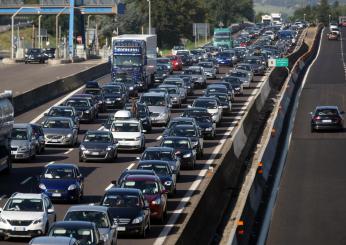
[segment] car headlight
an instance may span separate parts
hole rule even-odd
[[[0,218],[0,222],[3,223],[7,224],[7,221],[1,217]]]
[[[29,150],[29,146],[19,146],[18,151],[25,152]]]
[[[73,184],[69,186],[68,189],[69,191],[74,190],[78,187],[74,184]]]
[[[117,97],[119,98],[116,98],[117,101],[119,101],[123,98]]]
[[[43,222],[43,219],[41,218],[36,220],[32,223],[34,224],[38,224]]]
[[[137,141],[141,140],[141,137],[137,137],[136,136],[135,141]]]
[[[110,146],[109,145],[106,149],[107,151],[111,151],[113,148]]]
[[[152,201],[152,204],[156,205],[160,205],[161,201],[161,198],[160,197]]]
[[[109,238],[109,234],[107,233],[103,234],[101,234],[100,239],[106,242],[106,240],[107,242]]]
[[[204,129],[207,131],[212,131],[214,129],[211,127]]]
[[[132,86],[128,88],[130,89],[128,90],[133,90],[135,88]]]
[[[65,138],[71,138],[72,136],[72,134],[70,133],[66,135]]]
[[[172,181],[166,181],[165,180],[164,185],[168,186],[172,185]]]
[[[184,153],[183,158],[187,158],[191,157],[191,153],[187,153],[189,154],[185,154]]]
[[[46,186],[42,183],[40,185],[39,183],[39,188],[42,190],[46,190]]]
[[[84,145],[80,145],[80,149],[83,151],[87,150],[86,149]]]
[[[133,218],[132,224],[138,224],[143,222],[143,218],[144,217],[140,216],[138,217],[134,219]]]
[[[160,113],[159,117],[161,118],[165,117],[166,113]]]
[[[89,114],[90,112],[91,111],[88,110],[84,111],[84,113]]]

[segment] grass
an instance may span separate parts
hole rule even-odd
[[[7,32],[0,33],[0,50],[10,50],[11,44],[11,31],[7,31]],[[19,36],[24,38],[24,47],[26,48],[30,48],[32,43],[32,28],[24,28],[19,30]],[[55,47],[55,42],[56,38],[51,35],[49,35],[49,45],[47,46],[45,41],[42,42],[43,48],[50,47]],[[17,29],[15,29],[14,35],[17,36]],[[37,44],[37,39],[36,42]]]
[[[186,48],[190,50],[204,45],[207,43],[211,42],[211,39],[209,39],[206,41],[203,37],[203,40],[199,40],[197,43],[197,46],[195,46],[195,42],[190,40],[188,40],[185,46]],[[171,49],[162,49],[164,50],[160,50],[162,51],[162,55],[164,56],[172,54],[171,53]]]

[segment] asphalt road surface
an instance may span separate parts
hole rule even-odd
[[[2,206],[9,196],[15,192],[31,192],[35,191],[37,185],[36,178],[41,172],[45,164],[52,162],[78,163],[85,178],[84,198],[83,203],[98,203],[111,181],[117,179],[124,169],[134,167],[138,153],[123,152],[119,154],[118,159],[113,163],[91,163],[93,162],[81,163],[78,162],[78,148],[47,147],[43,155],[39,155],[31,162],[22,162],[14,163],[13,169],[10,175],[1,175],[0,180],[0,205]],[[198,184],[206,175],[209,166],[213,166],[213,160],[219,158],[221,153],[220,150],[222,145],[230,134],[236,124],[241,118],[246,110],[250,101],[259,90],[265,77],[255,77],[254,82],[252,82],[250,88],[244,90],[244,95],[236,97],[231,114],[224,116],[220,126],[217,127],[217,136],[215,140],[204,140],[204,156],[202,160],[198,160],[196,166],[196,170],[187,170],[181,172],[181,176],[177,184],[177,193],[173,198],[169,198],[168,205],[168,215],[167,224],[163,225],[154,222],[150,233],[146,239],[141,239],[128,236],[128,237],[119,237],[118,244],[161,244],[167,235],[175,233],[179,229],[179,225],[183,222],[187,215],[183,208],[191,204],[191,197],[200,193]],[[60,101],[67,97],[61,97],[21,115],[16,118],[16,122],[40,122],[42,114],[52,105],[61,103]],[[158,146],[161,138],[163,127],[154,127],[152,133],[145,135],[146,139],[146,146]],[[100,128],[107,117],[107,114],[101,114],[95,123],[85,124],[81,124],[81,129],[79,137],[79,142],[87,130]],[[194,96],[189,96],[186,104],[184,104],[182,109],[173,109],[172,114],[173,118],[179,115],[187,105],[192,103],[193,99],[203,94],[201,90],[195,90]],[[57,219],[60,221],[71,204],[55,203],[54,205],[57,213]],[[6,241],[0,242],[0,244],[20,244],[27,243],[29,239],[11,239]],[[98,80],[102,82],[110,81],[110,76],[108,75]],[[221,70],[225,73],[229,68]],[[209,79],[208,83],[214,82]]]
[[[345,231],[346,221],[346,166],[345,162],[346,152],[346,132],[326,132],[310,133],[310,113],[318,105],[337,105],[342,110],[346,110],[346,86],[345,75],[346,69],[344,55],[346,41],[329,41],[325,38],[328,31],[324,30],[319,54],[306,78],[306,83],[300,99],[289,150],[270,227],[266,244],[274,245],[311,244],[346,244],[346,235]],[[342,29],[342,39],[346,40],[346,30]]]
[[[41,86],[55,80],[66,77],[87,69],[100,63],[105,62],[99,59],[97,60],[89,60],[84,62],[67,64],[52,65],[31,63],[29,64],[20,63],[16,64],[4,64],[0,62],[0,91],[8,90],[12,90],[14,96]]]

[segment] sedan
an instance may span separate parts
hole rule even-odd
[[[46,118],[42,125],[43,125],[43,130],[45,137],[45,144],[48,145],[63,145],[72,147],[77,144],[78,140],[78,126],[74,124],[74,122],[71,118],[67,117],[48,117],[50,118]]]
[[[200,129],[203,136],[206,137],[213,139],[215,138],[216,125],[213,121],[211,115],[207,112],[203,113],[201,112],[199,113],[195,113],[188,115],[191,117],[192,117],[196,120],[197,124]]]
[[[177,177],[175,171],[172,171],[171,167],[169,163],[170,162],[159,160],[141,160],[138,165],[136,169],[149,170],[153,170],[160,179],[165,188],[168,192],[168,194],[172,195],[176,193],[176,181]]]
[[[83,195],[84,185],[84,178],[79,169],[77,165],[73,164],[68,164],[57,163],[51,164],[45,166],[43,173],[38,177],[39,184],[38,186],[41,192],[45,194],[49,197],[54,200],[59,200],[74,201],[78,202],[82,199]]]
[[[194,83],[195,88],[196,87],[205,88],[207,84],[207,79],[204,70],[204,68],[199,66],[192,66],[190,67],[184,71],[184,74],[187,75],[191,75]]]
[[[177,125],[191,125],[197,128],[198,128],[197,124],[194,118],[186,117],[176,117],[171,119],[168,125],[165,129],[163,133],[163,136],[165,136],[169,135],[169,132]]]
[[[96,117],[96,113],[95,108],[91,102],[86,98],[70,98],[63,104],[66,106],[72,106],[75,110],[76,111],[80,121],[88,122],[92,122]]]
[[[80,127],[79,118],[76,111],[74,107],[70,106],[54,106],[49,109],[48,113],[44,113],[45,117],[70,117],[78,127],[78,132]]]
[[[234,93],[239,95],[243,95],[243,84],[239,78],[237,77],[231,76],[227,76],[225,77],[220,81],[225,82],[231,84],[232,88],[234,89]]]
[[[228,76],[231,76],[239,78],[243,85],[243,87],[250,87],[250,82],[251,84],[252,79],[248,72],[243,70],[232,69],[228,74]]]
[[[112,133],[108,131],[88,131],[85,135],[83,140],[80,145],[79,152],[79,161],[81,162],[91,160],[96,160],[100,161],[100,160],[112,162],[117,159],[118,153],[118,143],[116,139],[114,139]]]
[[[179,109],[182,105],[182,101],[184,98],[178,86],[169,84],[163,84],[158,86],[160,87],[158,88],[165,88],[168,92],[172,106],[179,107]]]
[[[114,109],[122,109],[124,106],[127,100],[127,95],[122,93],[122,87],[119,85],[106,85],[102,87],[102,88],[104,95],[106,106],[107,108]]]
[[[223,113],[226,114],[232,113],[231,112],[232,108],[232,104],[230,100],[229,99],[228,95],[225,93],[213,92],[209,92],[207,96],[210,97],[214,97],[218,98],[223,109]]]
[[[149,204],[143,195],[140,189],[128,188],[109,188],[104,195],[100,203],[103,206],[108,207],[108,211],[110,215],[113,220],[117,220],[117,229],[119,233],[124,234],[138,234],[142,237],[145,238],[148,231],[150,231],[150,211]],[[128,182],[128,186],[132,184]]]
[[[199,66],[203,67],[205,72],[205,74],[208,78],[215,79],[216,77],[217,70],[216,69],[214,66],[213,62],[199,62],[198,65]]]
[[[212,116],[213,121],[217,123],[215,124],[219,124],[220,123],[222,118],[223,108],[220,102],[217,98],[213,97],[200,97],[196,99],[195,99],[192,105],[194,107],[202,107],[207,109],[208,111]]]
[[[322,129],[329,130],[333,130],[331,129],[343,131],[343,116],[344,112],[339,110],[340,109],[336,106],[316,106],[315,111],[310,113],[311,115],[311,132],[314,132],[318,130],[324,130]]]

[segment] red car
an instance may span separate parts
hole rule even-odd
[[[183,63],[180,57],[176,55],[171,55],[173,56],[167,56],[167,58],[169,58],[172,64],[174,72],[175,71],[181,71],[183,67]]]
[[[163,224],[167,216],[167,194],[168,192],[161,183],[159,176],[147,175],[128,175],[124,180],[121,185],[122,188],[135,188],[141,190],[146,200],[148,201],[150,209],[150,217],[160,220]]]

